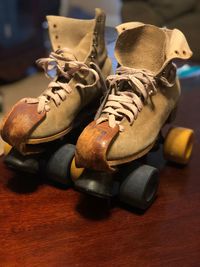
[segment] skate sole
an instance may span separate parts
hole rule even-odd
[[[154,142],[144,149],[137,153],[130,156],[126,157],[122,159],[116,160],[109,160],[108,162],[109,166],[115,166],[127,163],[129,163],[142,157],[148,153],[154,146],[156,142],[156,139]]]

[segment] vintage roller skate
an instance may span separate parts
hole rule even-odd
[[[83,124],[90,117],[91,122],[93,112],[96,112],[100,98],[103,94],[104,84],[104,77],[107,77],[111,72],[111,62],[107,55],[104,38],[105,18],[104,12],[100,9],[96,9],[96,15],[94,19],[88,20],[83,20],[54,16],[48,16],[49,32],[53,50],[48,58],[39,59],[37,62],[44,69],[47,76],[53,79],[49,84],[47,89],[37,98],[25,98],[16,103],[10,112],[5,116],[1,129],[1,135],[4,140],[24,155],[41,152],[46,149],[46,144],[48,145],[52,142],[67,135],[75,128]]]
[[[115,55],[119,65],[115,74],[107,77],[108,92],[97,113],[94,121],[87,126],[79,137],[76,146],[75,159],[72,163],[71,172],[76,188],[98,196],[107,197],[109,188],[110,196],[117,192],[114,188],[118,188],[118,193],[121,201],[133,206],[143,209],[148,208],[155,198],[158,186],[158,172],[156,168],[143,164],[144,156],[154,148],[156,143],[161,143],[161,131],[163,126],[171,120],[177,107],[180,94],[180,88],[178,79],[176,75],[176,67],[172,61],[177,58],[186,59],[191,57],[192,53],[182,32],[176,29],[172,30],[159,28],[152,25],[145,25],[141,23],[126,23],[118,26],[119,37],[116,42]],[[192,151],[193,137],[193,131],[185,128],[172,128],[165,138],[163,147],[165,158],[180,164],[186,164],[189,160]],[[106,188],[106,176],[108,185]]]

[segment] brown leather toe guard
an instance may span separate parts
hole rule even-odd
[[[21,100],[15,104],[11,111],[6,115],[3,121],[1,129],[1,135],[4,141],[15,147],[21,152],[23,152],[23,149],[27,139],[35,128],[45,117],[45,112],[39,114],[37,111],[37,104],[28,104],[25,99],[23,99]]]
[[[107,161],[106,157],[109,147],[117,136],[119,132],[119,128],[117,124],[113,129],[108,124],[108,122],[104,122],[100,124],[96,125],[96,121],[94,121],[88,125],[81,134],[77,142],[75,156],[76,167],[83,167],[101,171],[112,171],[114,170]]]

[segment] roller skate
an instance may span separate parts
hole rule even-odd
[[[4,150],[4,161],[7,166],[15,171],[29,175],[35,175],[44,174],[48,180],[53,180],[65,185],[71,185],[67,166],[70,164],[74,154],[76,141],[82,130],[93,118],[105,89],[104,78],[111,73],[111,62],[107,55],[104,38],[105,18],[104,12],[100,9],[96,9],[96,17],[92,20],[81,20],[52,16],[48,16],[49,31],[51,42],[53,47],[53,51],[48,59],[41,59],[37,62],[45,69],[47,76],[54,75],[54,79],[49,85],[47,90],[37,99],[24,99],[16,104],[11,111],[5,118],[2,128],[2,135],[5,141]],[[20,122],[20,114],[23,118]],[[64,154],[67,150],[67,156]]]
[[[126,23],[117,27],[119,35],[115,47],[115,56],[119,64],[115,74],[107,77],[108,92],[103,101],[93,121],[85,128],[79,137],[76,145],[75,158],[72,162],[71,169],[71,174],[77,189],[102,197],[110,197],[118,195],[120,200],[129,205],[145,210],[152,204],[156,196],[159,180],[158,169],[147,164],[144,157],[157,145],[163,143],[164,158],[180,164],[187,164],[191,156],[193,141],[193,130],[183,128],[171,128],[164,139],[161,132],[166,123],[171,122],[178,104],[181,91],[176,72],[176,66],[173,62],[174,59],[187,59],[191,57],[192,53],[182,32],[176,29],[170,30],[140,23]]]
[[[46,75],[52,79],[47,88],[38,98],[25,98],[16,103],[9,113],[5,117],[1,129],[1,135],[4,141],[24,155],[39,153],[46,150],[49,145],[56,140],[60,139],[69,134],[81,125],[92,120],[99,104],[100,99],[104,92],[104,78],[108,76],[111,72],[111,62],[107,55],[104,38],[105,18],[104,12],[100,9],[96,9],[96,15],[94,19],[88,20],[83,20],[54,16],[48,16],[49,33],[53,49],[48,58],[39,59],[37,62],[44,70]]]

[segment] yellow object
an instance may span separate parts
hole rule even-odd
[[[75,160],[75,158],[73,158],[71,165],[70,171],[71,175],[71,179],[74,180],[78,179],[80,177],[84,170],[84,168],[80,168],[76,167]]]
[[[168,133],[165,139],[164,146],[163,151],[164,149],[164,155],[166,159],[180,164],[187,164],[191,156],[192,151],[193,147],[194,135],[194,131],[190,129],[186,128],[176,127],[178,128],[171,128]]]
[[[12,148],[12,146],[5,142],[4,145],[4,155],[7,155],[9,153]]]

